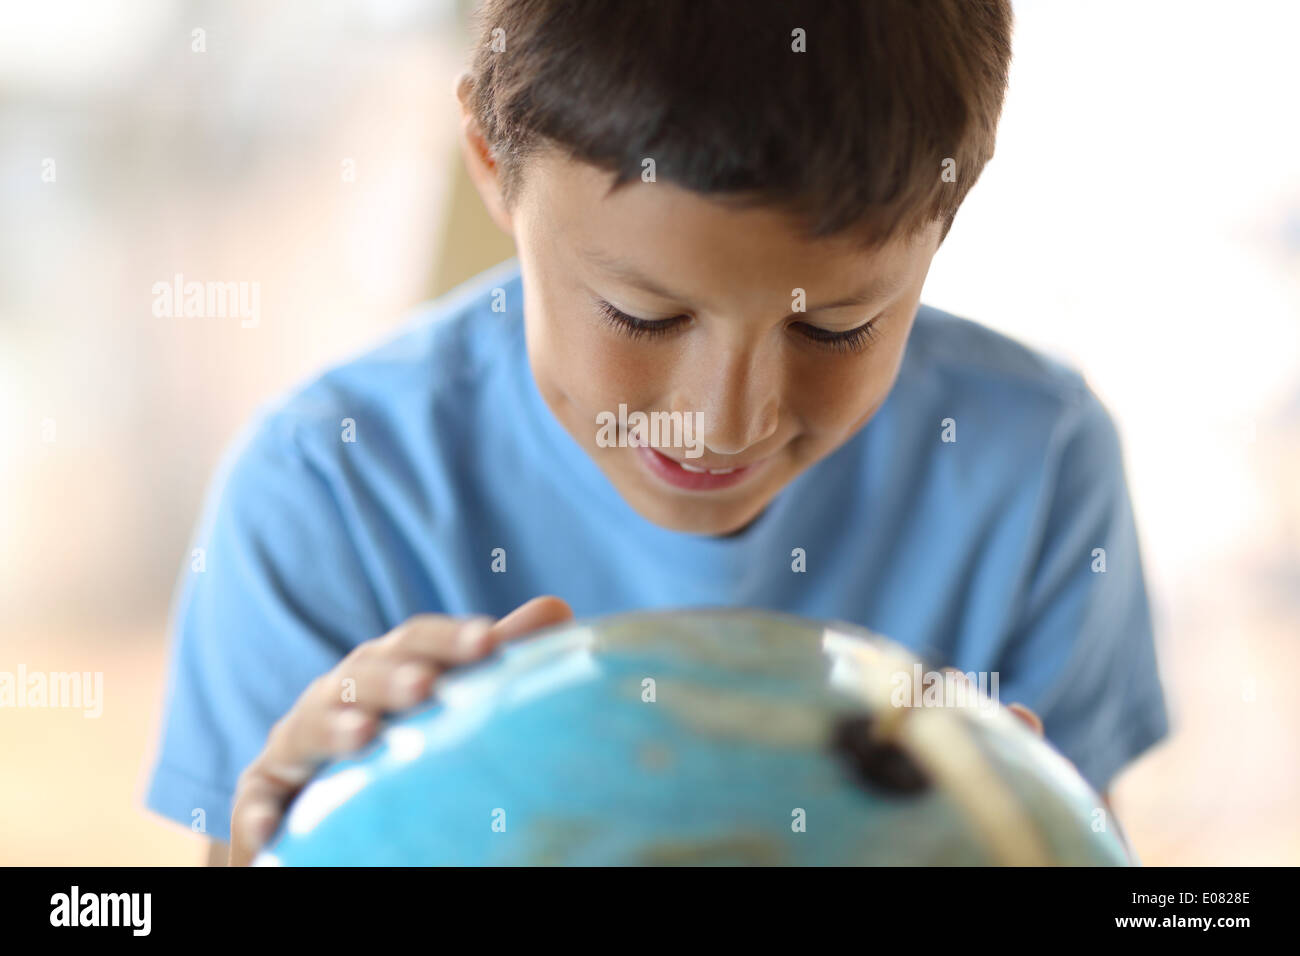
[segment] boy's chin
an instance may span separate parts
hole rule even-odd
[[[650,522],[671,531],[707,536],[726,537],[741,533],[753,523],[767,506],[765,501],[746,501],[730,503],[699,501],[670,501],[667,497],[657,500],[647,501],[638,496],[638,500],[629,502],[635,510]]]

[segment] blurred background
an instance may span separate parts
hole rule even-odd
[[[141,809],[162,713],[168,608],[206,485],[223,450],[259,404],[396,327],[408,309],[514,252],[480,210],[459,165],[453,80],[467,59],[467,3],[444,0],[211,0],[49,0],[3,6],[0,23],[0,670],[103,672],[103,715],[92,719],[73,709],[0,709],[0,864],[190,864],[203,858],[205,839]],[[1114,787],[1116,809],[1146,864],[1300,864],[1300,696],[1286,681],[1300,672],[1300,127],[1298,123],[1300,6],[1284,0],[1222,4],[1148,0],[1020,0],[1011,86],[996,152],[933,264],[924,301],[995,327],[1081,368],[1120,425],[1154,606],[1161,664],[1175,728],[1171,739],[1128,769]],[[259,283],[261,319],[157,317],[153,285],[189,280]]]

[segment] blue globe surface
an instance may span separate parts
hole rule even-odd
[[[278,831],[255,860],[256,865],[581,865],[668,864],[850,865],[1007,864],[1125,865],[1133,861],[1098,797],[1063,756],[989,698],[943,706],[900,695],[922,669],[913,653],[862,628],[759,611],[711,609],[640,613],[569,623],[504,646],[492,658],[444,675],[431,702],[389,719],[366,750],[324,766],[292,804]]]

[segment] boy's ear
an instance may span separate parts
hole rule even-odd
[[[461,121],[459,138],[462,156],[468,173],[494,222],[508,235],[513,236],[512,218],[505,206],[498,165],[476,119],[469,107],[469,94],[472,88],[472,81],[468,73],[461,73],[455,80],[455,92],[461,108]]]

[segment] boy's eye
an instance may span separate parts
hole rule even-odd
[[[866,348],[876,335],[875,326],[877,319],[873,319],[859,327],[841,332],[833,332],[800,322],[793,325],[804,338],[822,347],[839,352],[858,352]],[[661,336],[670,332],[689,318],[683,315],[661,320],[648,320],[626,314],[603,299],[598,304],[602,317],[619,331],[635,339]]]
[[[877,335],[876,329],[877,317],[855,328],[841,332],[834,332],[801,323],[794,324],[803,335],[818,344],[836,351],[845,352],[858,352],[864,350]]]
[[[600,299],[598,306],[604,319],[618,330],[634,338],[653,337],[665,334],[675,328],[688,317],[680,316],[662,320],[647,320],[628,315],[607,302]]]

